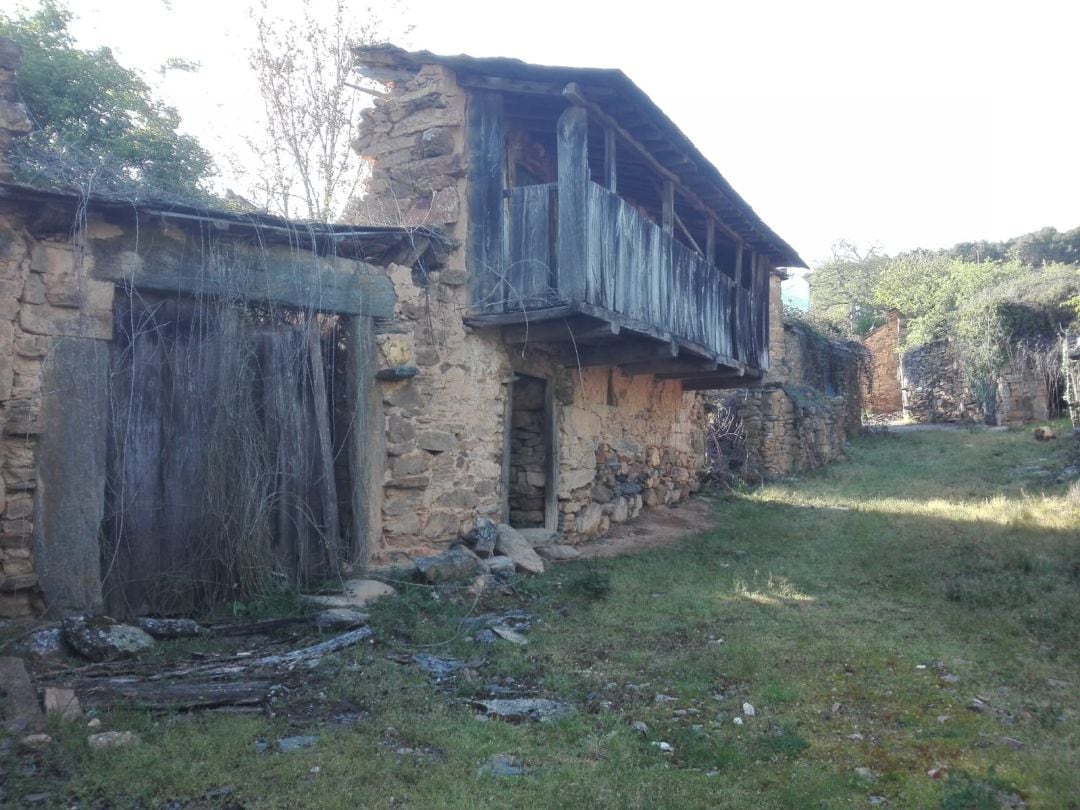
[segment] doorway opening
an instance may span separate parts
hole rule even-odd
[[[554,501],[552,423],[547,380],[524,375],[517,375],[511,389],[508,466],[509,470],[508,504],[509,524],[516,528],[542,528],[548,525],[548,514]]]

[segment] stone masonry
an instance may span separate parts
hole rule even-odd
[[[770,287],[770,369],[763,386],[726,392],[719,400],[734,410],[742,425],[746,455],[746,473],[753,477],[777,478],[844,459],[847,438],[861,430],[860,359],[857,353],[838,347],[836,355],[842,363],[840,390],[824,391],[810,369],[809,354],[821,350],[808,344],[802,332],[784,323],[780,274],[774,274]]]
[[[869,354],[869,372],[865,377],[863,383],[863,402],[868,412],[874,414],[899,414],[903,408],[900,375],[900,364],[899,347],[902,340],[902,323],[897,312],[891,310],[886,316],[886,322],[868,334],[862,341]]]

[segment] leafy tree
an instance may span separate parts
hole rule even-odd
[[[267,0],[263,0],[255,16],[256,44],[248,59],[257,79],[265,110],[265,133],[247,141],[260,165],[257,187],[250,192],[261,206],[286,217],[299,216],[324,222],[338,219],[359,188],[363,175],[363,163],[350,144],[358,136],[362,110],[370,99],[354,85],[352,47],[376,42],[384,21],[368,9],[363,14],[350,12],[346,0],[333,0],[325,16],[310,0],[301,0],[298,15],[286,18],[271,15]]]
[[[18,178],[24,182],[148,196],[168,195],[203,196],[202,183],[213,168],[210,156],[193,137],[177,132],[180,121],[177,111],[154,97],[148,85],[133,71],[119,64],[109,49],[83,50],[76,47],[68,26],[73,14],[56,0],[43,0],[35,12],[23,10],[12,16],[0,13],[0,35],[11,38],[22,47],[22,65],[18,75],[18,88],[36,129],[27,139],[16,143],[10,158]]]
[[[839,241],[833,245],[833,257],[807,276],[810,287],[810,308],[817,318],[831,323],[851,335],[864,335],[883,322],[884,309],[874,300],[874,289],[881,274],[887,265],[888,257],[880,254],[876,245],[863,249],[848,241]]]

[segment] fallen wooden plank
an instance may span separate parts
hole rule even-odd
[[[265,700],[274,683],[268,680],[234,681],[187,683],[167,683],[142,681],[126,682],[113,681],[97,684],[88,689],[80,690],[85,703],[99,707],[120,704],[156,709],[186,709],[252,705],[259,704]]]
[[[292,669],[301,665],[309,669],[317,666],[324,656],[332,654],[356,645],[373,636],[373,632],[370,628],[362,627],[317,644],[280,654],[247,659],[238,659],[176,670],[162,674],[164,678],[194,675],[209,677],[229,676],[255,669]]]

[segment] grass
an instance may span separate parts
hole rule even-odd
[[[526,646],[473,644],[459,626],[473,600],[418,587],[373,607],[376,646],[337,658],[275,703],[273,716],[115,714],[104,717],[104,728],[135,730],[144,740],[137,748],[105,753],[88,751],[83,727],[54,728],[58,742],[40,761],[6,761],[8,798],[48,790],[56,806],[151,807],[208,797],[202,806],[285,807],[642,807],[821,808],[866,807],[871,795],[885,796],[891,807],[997,808],[1003,796],[1019,796],[1032,808],[1080,808],[1077,696],[1080,671],[1080,489],[1053,483],[1053,472],[1066,464],[1068,442],[1036,443],[1028,431],[960,431],[867,437],[853,442],[850,462],[716,500],[716,531],[687,538],[679,546],[601,563],[569,563],[475,609],[525,608],[538,617]],[[477,719],[464,702],[497,676],[575,705],[578,714],[555,724],[514,725]],[[487,657],[476,678],[439,689],[418,668],[389,661],[386,654],[401,651]],[[288,755],[258,753],[252,741],[310,732],[321,735],[315,748]],[[515,757],[530,769],[524,777],[477,776],[479,765],[497,753]],[[362,720],[346,727],[324,721],[340,703],[357,708]],[[979,713],[967,707],[977,694],[989,706]],[[647,737],[630,728],[635,720],[648,724]],[[745,702],[756,712],[736,725]]]

